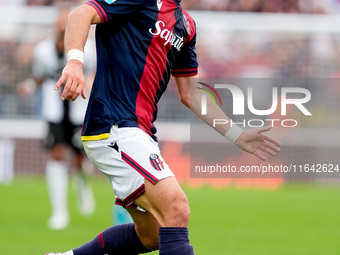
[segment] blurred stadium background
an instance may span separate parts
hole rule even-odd
[[[312,178],[307,175],[268,179],[190,179],[190,112],[179,103],[176,87],[172,81],[160,103],[157,125],[163,156],[186,188],[193,205],[193,212],[200,210],[202,215],[193,215],[192,230],[200,233],[193,233],[193,243],[198,245],[197,254],[339,254],[340,248],[334,241],[339,234],[339,196],[338,179]],[[0,0],[0,191],[1,215],[0,222],[0,246],[9,252],[19,231],[36,230],[38,234],[46,235],[43,239],[47,244],[39,250],[31,247],[29,241],[19,241],[25,254],[36,254],[49,247],[58,248],[58,240],[62,240],[64,249],[68,249],[90,238],[105,225],[109,225],[110,221],[100,222],[111,213],[109,208],[113,201],[109,187],[102,189],[103,177],[96,172],[97,199],[107,203],[98,202],[99,212],[90,224],[86,219],[79,219],[68,231],[59,235],[48,231],[45,224],[48,212],[47,195],[42,181],[47,155],[40,143],[47,129],[41,119],[40,94],[36,93],[34,97],[23,98],[18,95],[16,86],[21,81],[29,77],[34,44],[45,38],[53,36],[52,28],[57,12],[55,5],[63,1],[43,0]],[[196,20],[198,32],[197,49],[200,67],[200,76],[204,78],[226,77],[243,78],[289,78],[310,77],[315,78],[338,77],[340,72],[340,0],[183,0],[182,4]],[[333,159],[338,157],[340,148],[338,135],[340,118],[338,105],[322,108],[327,102],[327,98],[320,98],[315,126],[326,115],[333,121],[330,125],[332,134],[336,134],[332,144],[322,143],[322,150]],[[306,138],[290,143],[284,154],[286,160],[302,159],[307,162],[315,158],[316,142],[311,144],[313,133]],[[218,228],[219,221],[215,224],[209,213],[214,213],[222,219],[224,210],[228,211],[228,205],[221,205],[224,196],[231,201],[235,211],[227,217],[240,224],[225,224],[226,230]],[[34,218],[34,212],[29,213],[30,205],[47,207],[38,214],[43,220]],[[340,93],[340,87],[335,86],[326,93],[335,101]],[[83,234],[73,241],[73,235],[87,231],[86,224],[91,228],[85,238]],[[230,247],[222,243],[225,237],[233,243]],[[14,227],[22,217],[22,228]],[[261,241],[253,235],[258,235],[269,242]],[[243,247],[242,241],[250,243],[248,248]],[[27,195],[23,208],[19,206]],[[258,205],[249,210],[248,204]],[[226,209],[216,213],[219,206]],[[212,243],[217,247],[210,253]],[[246,216],[247,209],[254,217]],[[71,1],[76,5],[85,1]],[[42,199],[40,205],[36,204],[36,199]],[[30,234],[25,234],[22,239],[29,238]],[[48,242],[48,238],[55,238],[54,242]],[[292,245],[285,248],[284,241]],[[35,224],[41,228],[29,228]],[[210,198],[212,204],[205,205]],[[26,212],[31,216],[20,216]],[[324,183],[333,186],[325,188]],[[32,198],[27,194],[32,190]],[[16,192],[21,189],[24,194]],[[11,220],[8,214],[14,215]]]

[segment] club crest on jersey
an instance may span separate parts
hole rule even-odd
[[[164,169],[164,163],[156,153],[152,153],[149,158],[150,162],[150,163],[156,170],[161,171]]]
[[[188,34],[190,35],[191,31],[190,23],[186,15],[184,13],[183,15],[183,19],[184,25]]]
[[[117,1],[118,0],[104,0],[109,4],[111,4]]]
[[[160,12],[163,2],[163,0],[157,0],[157,6]]]

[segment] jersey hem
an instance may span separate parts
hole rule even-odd
[[[198,67],[194,68],[186,69],[176,69],[172,70],[172,76],[176,77],[180,77],[182,76],[186,77],[190,76],[194,76],[198,75]]]
[[[82,136],[81,139],[83,141],[90,141],[101,140],[109,138],[110,134],[111,133],[104,133],[104,134],[89,136]]]

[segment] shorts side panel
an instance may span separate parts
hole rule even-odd
[[[143,131],[138,128],[120,128],[113,126],[111,130],[110,137],[107,139],[95,141],[83,141],[84,147],[87,154],[90,159],[98,169],[102,171],[108,178],[116,195],[117,200],[117,204],[125,206],[130,206],[137,197],[144,193],[145,189],[144,184],[145,178],[154,183],[160,180],[174,175],[162,158],[157,143]]]

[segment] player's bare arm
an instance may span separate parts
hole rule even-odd
[[[182,103],[186,106],[201,119],[224,137],[230,128],[229,120],[227,125],[218,125],[213,128],[213,119],[225,119],[230,120],[220,108],[215,104],[211,98],[207,97],[207,107],[209,110],[207,115],[201,115],[201,96],[204,92],[196,87],[199,87],[199,84],[195,82],[191,82],[191,79],[196,77],[175,77],[175,78]],[[238,146],[243,150],[254,155],[264,161],[268,159],[267,155],[275,156],[280,152],[281,142],[262,133],[271,130],[271,127],[262,127],[245,131],[238,137],[235,143]]]
[[[101,20],[98,14],[94,8],[88,5],[83,5],[70,13],[67,24],[66,28],[65,39],[65,51],[67,54],[71,50],[78,50],[82,52],[84,51],[84,47],[86,42],[91,24],[97,24],[101,22]],[[86,98],[86,94],[85,81],[83,70],[83,65],[82,61],[75,59],[70,59],[63,70],[62,75],[56,84],[55,89],[58,90],[64,83],[64,88],[61,97],[62,100],[71,100],[73,101],[81,94],[84,99]]]

